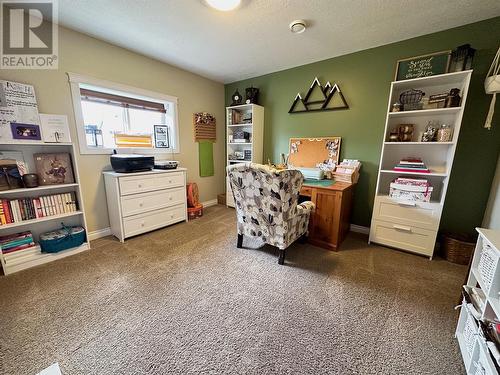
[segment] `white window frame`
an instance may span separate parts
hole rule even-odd
[[[130,86],[101,79],[68,72],[68,76],[71,92],[80,151],[80,154],[95,154],[108,155],[113,153],[113,148],[96,148],[87,145],[84,124],[81,102],[80,85],[88,85],[113,91],[118,95],[127,96],[139,99],[160,102],[166,102],[173,103],[174,110],[173,123],[174,121],[173,138],[174,148],[116,148],[117,151],[127,153],[156,154],[165,154],[180,153],[178,110],[178,98],[173,96]]]

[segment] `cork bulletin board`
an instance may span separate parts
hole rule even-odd
[[[293,167],[314,168],[319,168],[325,170],[329,170],[335,167],[339,160],[340,153],[341,137],[331,136],[333,137],[307,138],[290,138],[288,164],[295,166]]]

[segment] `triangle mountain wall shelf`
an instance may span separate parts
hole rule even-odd
[[[350,109],[337,83],[332,84],[329,82],[323,87],[316,76],[304,98],[298,92],[288,112],[289,113],[301,113],[319,111],[329,111],[333,110]],[[343,104],[339,105],[331,106],[331,102],[335,95],[337,94]],[[322,99],[314,100],[310,100],[315,90],[319,90]]]

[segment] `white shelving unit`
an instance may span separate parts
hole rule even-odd
[[[423,255],[432,258],[443,206],[445,201],[448,184],[458,139],[472,71],[465,71],[400,81],[395,81],[391,84],[384,136],[382,147],[370,233],[369,241]],[[412,88],[424,91],[426,96],[449,91],[453,88],[460,88],[461,103],[459,107],[391,112],[393,103],[397,103],[401,92]],[[397,176],[426,178],[433,187],[431,202],[412,202],[396,200],[389,197],[389,185]],[[453,130],[452,142],[420,142],[421,135],[428,123],[433,120],[450,125]],[[399,172],[392,170],[400,160],[407,157],[420,157],[425,163],[432,173]],[[413,139],[409,142],[389,142],[390,131],[400,124],[414,124]]]
[[[36,242],[42,233],[61,228],[61,222],[69,226],[82,226],[88,234],[80,185],[80,178],[76,161],[74,145],[70,143],[50,143],[22,141],[11,141],[9,142],[0,142],[0,151],[22,151],[24,160],[30,173],[36,172],[33,155],[37,153],[69,153],[71,157],[75,183],[41,186],[34,188],[23,188],[0,191],[0,199],[12,199],[41,196],[61,193],[74,192],[76,196],[78,211],[2,225],[0,227],[0,236],[8,235],[27,230],[31,230]],[[0,261],[5,276],[9,274],[72,255],[90,249],[90,243],[86,242],[80,246],[53,254],[41,254],[39,246],[32,249],[29,253],[21,255],[20,253],[0,254]]]
[[[484,299],[478,308],[466,303],[465,298],[462,304],[455,336],[457,338],[467,374],[484,374],[491,375],[498,374],[494,361],[489,352],[487,340],[480,327],[479,320],[486,321],[498,320],[500,316],[500,270],[499,266],[500,250],[500,231],[487,229],[477,228],[479,235],[472,261],[470,273],[464,289],[469,292],[480,289],[484,294]]]
[[[228,166],[234,164],[246,162],[263,163],[263,147],[264,125],[264,107],[254,104],[245,104],[243,105],[226,107],[226,158]],[[241,130],[250,133],[250,142],[244,143],[230,142],[231,137],[236,130]],[[246,115],[251,115],[252,123],[232,123],[233,118],[232,113],[234,110]],[[226,202],[227,206],[234,207],[234,201],[229,183],[226,178]],[[251,159],[238,160],[230,158],[237,152],[245,152],[245,150],[251,150]]]

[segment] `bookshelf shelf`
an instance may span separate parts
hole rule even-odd
[[[406,111],[394,112],[389,112],[389,117],[406,117],[427,116],[431,116],[451,114],[455,114],[461,111],[463,109],[460,107],[454,107],[452,108],[429,109],[421,110]]]
[[[32,199],[50,196],[58,196],[57,201],[54,197],[55,207],[52,213],[64,211],[65,203],[64,196],[71,194],[72,201],[76,201],[78,210],[50,215],[40,217],[27,220],[7,223],[0,226],[0,236],[15,235],[20,232],[31,231],[34,242],[38,242],[41,234],[61,228],[61,222],[68,226],[78,226],[83,227],[88,235],[80,183],[80,178],[77,163],[75,148],[72,143],[45,143],[37,141],[31,142],[23,141],[0,142],[0,151],[20,151],[29,172],[33,173],[37,170],[34,155],[41,153],[69,153],[73,172],[74,182],[63,184],[45,185],[32,188],[23,188],[0,191],[0,198],[11,202],[7,206],[10,213],[9,217],[16,217],[20,220],[19,209],[23,210],[22,215],[36,216],[32,204],[30,212],[29,203],[18,204],[15,200],[28,202]],[[5,275],[65,257],[89,249],[91,245],[87,242],[78,247],[62,251],[56,254],[45,254],[38,252],[31,252],[22,253],[21,249],[4,255],[0,249],[0,262]],[[18,210],[17,214],[12,215],[13,201]],[[41,211],[37,211],[38,217],[45,209],[42,202]],[[34,251],[35,247],[29,249]]]
[[[20,222],[12,223],[0,226],[0,233],[5,230],[18,227],[22,227],[28,225],[34,225],[48,221],[54,220],[58,220],[69,217],[79,215],[83,215],[83,211],[77,211],[73,212],[67,213],[62,214],[47,216],[41,218],[26,220]]]
[[[386,145],[422,145],[429,146],[431,145],[436,146],[449,145],[453,145],[456,143],[454,142],[407,142],[391,142],[387,141],[383,143]]]
[[[2,262],[2,264],[4,267],[4,271],[5,275],[7,275],[26,269],[70,256],[84,251],[90,249],[90,245],[87,241],[81,245],[77,247],[72,248],[56,253],[38,253],[25,256]],[[38,245],[34,247],[40,249]]]
[[[466,103],[472,71],[466,71],[392,82],[387,107],[385,129],[382,142],[382,148],[373,209],[369,241],[426,256],[432,258],[444,204],[455,152],[458,140],[464,110]],[[391,112],[394,103],[399,102],[400,95],[406,90],[415,89],[425,91],[425,97],[448,92],[455,88],[460,89],[461,103],[459,107]],[[446,124],[452,129],[453,135],[450,142],[420,142],[422,135],[431,120],[436,127]],[[410,142],[389,142],[391,133],[397,132],[398,127],[411,124],[413,132]],[[397,165],[403,166],[411,163],[402,163],[409,158],[418,160],[413,167],[416,169],[423,164],[429,169],[431,173],[420,173],[416,170],[404,171],[397,171],[393,169]],[[393,190],[393,197],[398,195],[399,199],[388,197],[391,192],[391,183],[399,179],[407,178],[407,184],[413,186],[403,193]],[[419,202],[415,205],[415,200],[426,200],[430,198],[430,202]]]
[[[263,159],[264,116],[264,107],[254,104],[245,104],[241,105],[226,107],[226,166],[247,162],[262,163]],[[231,142],[229,141],[235,133],[241,131],[250,133],[250,142]],[[229,183],[226,178],[226,204],[230,207],[234,207],[234,202]],[[245,160],[230,158],[230,155],[234,157],[236,153],[244,153]],[[248,123],[242,123],[242,121],[252,121]]]
[[[77,187],[80,185],[77,183],[72,183],[70,184],[65,184],[51,185],[39,186],[35,188],[25,188],[15,189],[0,191],[0,197],[5,196],[12,195],[29,192],[42,192],[46,191],[64,189],[73,187]]]

